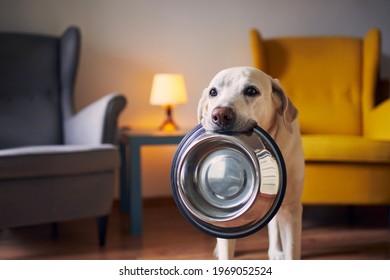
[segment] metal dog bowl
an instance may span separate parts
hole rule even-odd
[[[207,131],[199,124],[187,134],[181,142],[174,157],[171,170],[171,181],[174,199],[178,207],[187,220],[200,230],[215,237],[226,238],[237,238],[249,235],[257,231],[266,225],[278,211],[284,196],[286,184],[286,169],[281,153],[275,142],[264,130],[257,126],[249,133],[216,133]]]

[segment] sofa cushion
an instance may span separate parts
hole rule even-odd
[[[344,162],[367,163],[390,163],[390,142],[386,141],[374,140],[356,136],[346,136],[302,135],[302,142],[306,162],[314,161],[325,162]]]
[[[95,146],[71,145],[36,146],[6,149],[0,150],[0,179],[32,178],[37,177],[62,176],[90,173],[109,171],[119,167],[119,156],[116,146],[109,144]]]

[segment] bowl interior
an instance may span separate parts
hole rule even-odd
[[[203,220],[214,221],[225,221],[236,218],[248,208],[254,200],[257,194],[259,186],[259,176],[258,172],[259,168],[255,154],[241,141],[232,136],[220,135],[212,135],[203,138],[192,143],[183,156],[179,166],[181,186],[179,193],[187,208],[195,215]]]

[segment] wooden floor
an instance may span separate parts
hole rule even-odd
[[[215,259],[212,253],[215,243],[215,239],[193,228],[183,217],[170,198],[145,202],[144,211],[144,234],[140,237],[133,237],[129,235],[128,215],[120,212],[116,203],[110,217],[107,244],[105,248],[98,248],[97,233],[95,219],[87,219],[60,223],[58,237],[54,239],[51,234],[51,225],[44,225],[0,230],[0,259],[110,259],[114,260],[125,259]],[[304,216],[302,251],[302,259],[390,259],[390,233],[387,223],[386,207],[365,207],[354,209],[355,224],[348,223],[348,209],[341,207],[305,207]],[[236,259],[267,259],[267,230],[263,228],[260,232],[237,241]]]

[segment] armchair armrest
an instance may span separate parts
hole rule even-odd
[[[118,116],[124,108],[126,104],[126,100],[125,97],[117,93],[112,93],[103,97],[89,105],[76,114],[65,120],[64,127],[64,140],[65,144],[79,144],[96,145],[104,143],[115,143]]]
[[[365,120],[365,136],[369,138],[377,139],[382,140],[390,140],[390,99],[386,100],[368,112],[367,118]]]

